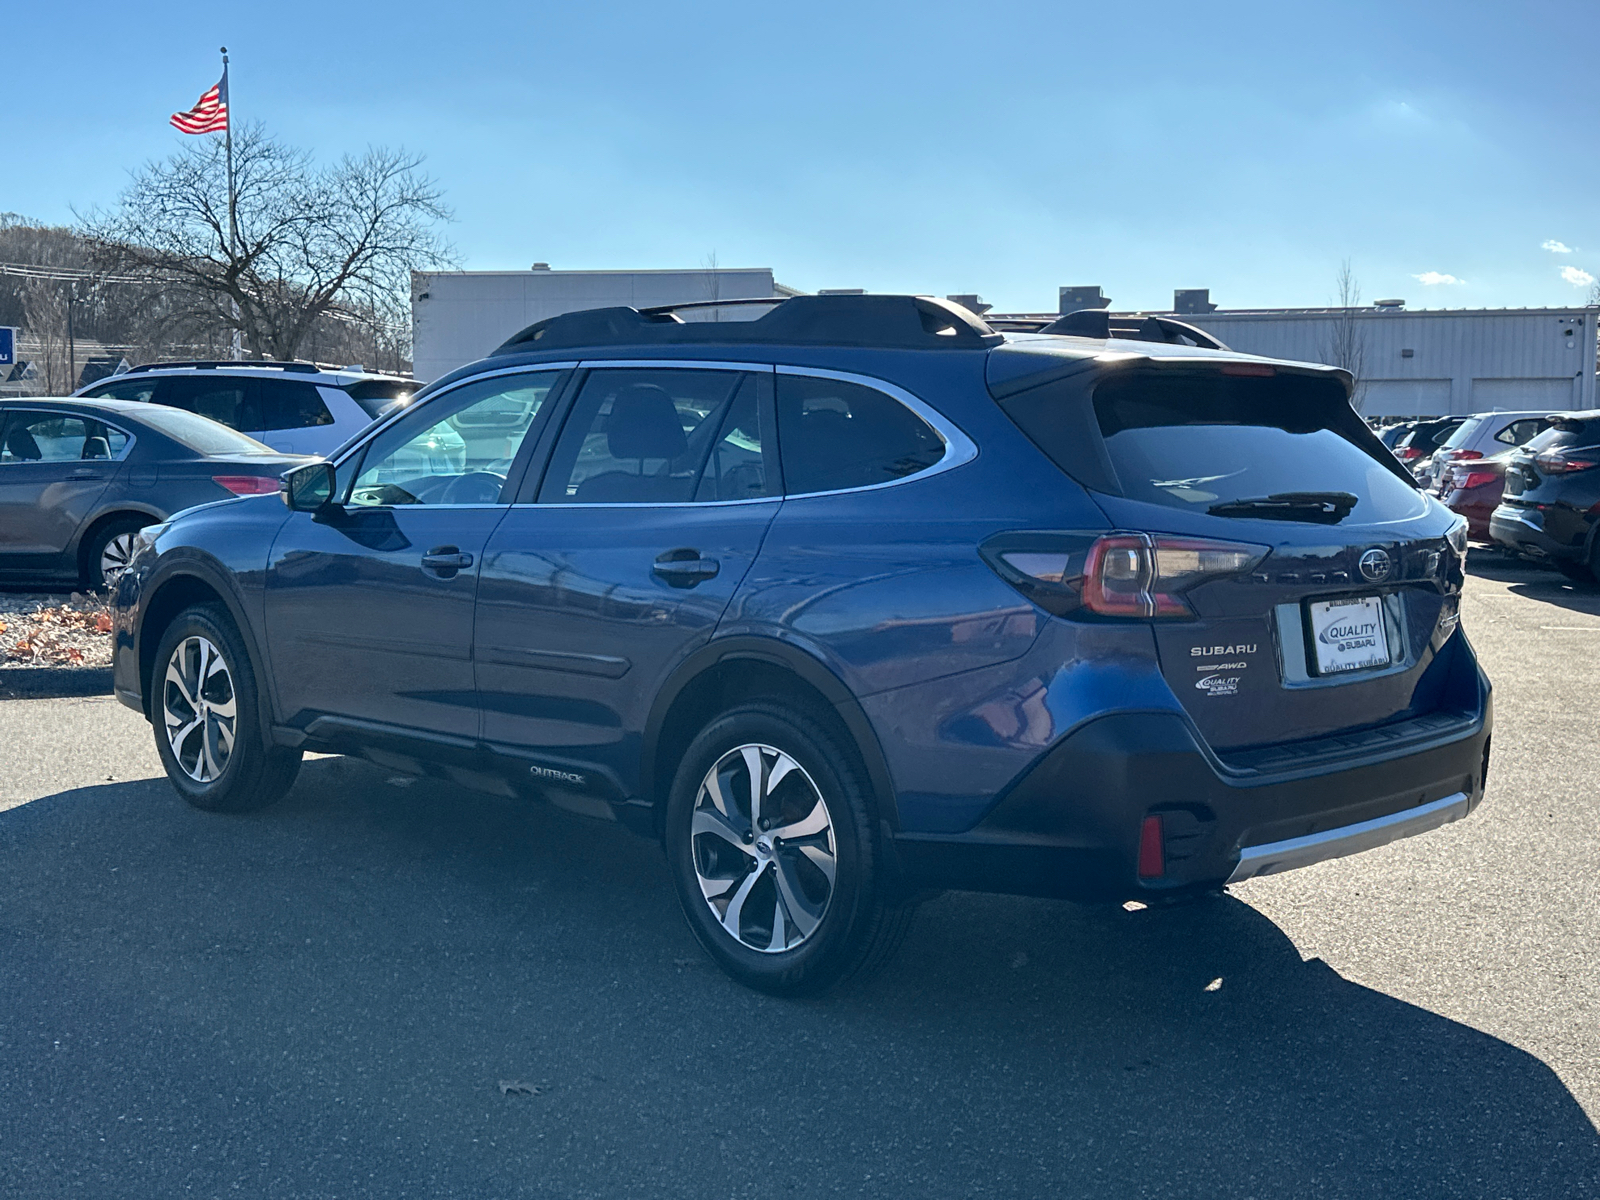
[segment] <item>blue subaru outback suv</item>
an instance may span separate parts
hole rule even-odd
[[[200,507],[151,529],[116,591],[116,693],[146,716],[175,789],[204,810],[253,810],[287,791],[305,750],[339,752],[612,820],[663,842],[687,922],[707,951],[740,982],[777,993],[813,992],[890,954],[919,899],[946,887],[1108,901],[1171,899],[1381,844],[1460,818],[1481,800],[1490,751],[1490,687],[1458,625],[1466,527],[1414,484],[1352,409],[1346,372],[1231,353],[1199,331],[1159,316],[1125,329],[1094,312],[1003,334],[961,308],[919,296],[828,296],[766,301],[754,320],[685,322],[676,310],[595,309],[545,320],[433,385],[329,457],[287,473],[281,497],[243,497]]]

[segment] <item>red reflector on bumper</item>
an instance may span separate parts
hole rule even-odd
[[[1160,816],[1147,816],[1141,824],[1137,869],[1139,879],[1155,879],[1165,874],[1162,820]]]

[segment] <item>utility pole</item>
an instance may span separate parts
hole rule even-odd
[[[69,345],[69,371],[66,390],[69,394],[76,390],[75,340],[74,325],[74,305],[78,298],[76,281],[70,285],[67,298],[67,333]]]

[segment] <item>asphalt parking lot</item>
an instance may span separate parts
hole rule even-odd
[[[607,826],[329,757],[309,762],[285,803],[249,818],[191,811],[164,782],[144,723],[109,698],[0,700],[0,1189],[10,1196],[886,1196],[1571,1197],[1600,1195],[1600,873],[1600,592],[1486,555],[1473,563],[1464,622],[1496,685],[1495,757],[1488,801],[1471,819],[1404,844],[1235,888],[1225,899],[1167,911],[1129,912],[953,893],[926,905],[904,951],[881,977],[814,1002],[785,1002],[743,992],[708,965],[681,922],[658,849]]]

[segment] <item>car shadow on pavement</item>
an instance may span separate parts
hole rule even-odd
[[[13,1196],[191,1194],[421,1196],[872,1194],[876,1196],[1585,1196],[1600,1190],[1600,1135],[1545,1064],[1499,1040],[1305,962],[1275,924],[1236,899],[1132,913],[1013,898],[949,894],[925,906],[903,951],[883,974],[813,1001],[783,1001],[743,991],[710,966],[685,929],[657,847],[599,823],[328,757],[311,761],[283,804],[245,818],[189,810],[163,781],[111,784],[52,795],[0,815],[0,1176]]]
[[[1592,583],[1571,581],[1554,569],[1501,555],[1474,553],[1468,560],[1467,574],[1509,584],[1508,591],[1512,594],[1566,608],[1577,613],[1600,616],[1600,587]]]

